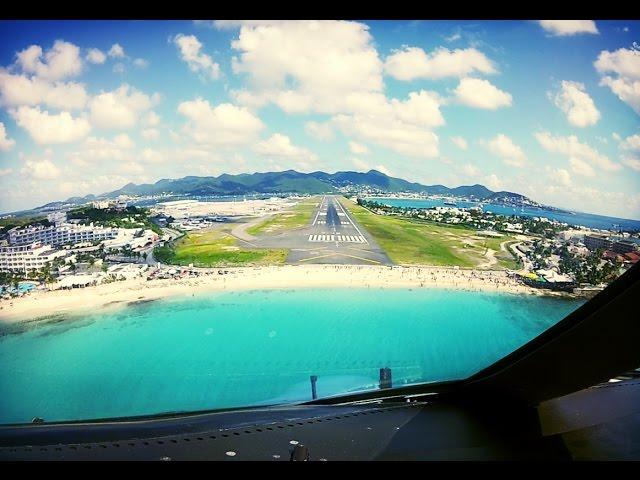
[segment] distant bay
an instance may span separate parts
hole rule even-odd
[[[640,231],[640,221],[578,212],[569,213],[529,207],[513,207],[501,205],[482,203],[482,209],[486,212],[508,216],[513,215],[532,217],[541,217],[569,224],[591,228],[608,230],[612,229],[626,231]],[[410,198],[406,199],[374,197],[365,200],[386,204],[390,206],[408,208],[422,208],[443,207],[446,200],[442,199],[418,199]],[[477,206],[478,202],[455,201],[457,206],[463,208],[469,208]]]

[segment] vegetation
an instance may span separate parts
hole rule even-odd
[[[85,206],[68,211],[67,216],[68,220],[77,219],[86,224],[92,223],[104,226],[124,228],[139,228],[150,229],[160,235],[163,234],[162,229],[157,225],[150,221],[149,216],[149,210],[141,207],[129,206],[122,210],[113,208],[101,209],[97,209],[90,206]]]
[[[247,233],[254,235],[269,233],[273,234],[304,227],[310,223],[312,215],[317,207],[319,201],[319,197],[313,197],[302,200],[295,205],[291,211],[283,212],[275,215],[262,222],[247,229]]]
[[[341,201],[355,219],[363,225],[385,251],[392,261],[401,264],[420,264],[469,267],[475,267],[488,262],[486,255],[489,249],[496,251],[496,267],[515,268],[515,260],[500,248],[502,242],[512,242],[514,238],[506,235],[498,238],[477,237],[477,231],[463,226],[442,225],[424,220],[394,216],[376,215],[365,208],[347,201]]]
[[[154,258],[163,263],[181,265],[192,265],[202,267],[244,265],[264,265],[283,264],[288,253],[286,249],[247,249],[237,246],[236,239],[224,230],[211,230],[206,232],[190,233],[178,240],[175,245],[168,245],[154,249]]]
[[[0,219],[0,235],[4,234],[13,228],[17,226],[36,225],[41,225],[48,226],[52,224],[45,217],[39,216],[28,216],[26,217],[14,217],[4,218]]]

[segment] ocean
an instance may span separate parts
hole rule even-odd
[[[0,324],[0,423],[30,422],[36,416],[52,421],[101,418],[293,402],[311,399],[310,375],[317,375],[318,396],[327,396],[377,387],[380,367],[391,367],[394,386],[423,382],[463,379],[481,370],[543,332],[584,302],[576,300],[514,294],[428,289],[314,289],[217,292],[186,299],[165,299],[104,312],[66,318],[58,317],[15,324]]]
[[[612,229],[624,231],[640,231],[640,221],[578,212],[569,213],[559,212],[530,207],[518,208],[492,204],[483,204],[483,210],[502,215],[515,215],[531,217],[542,217],[574,225],[607,230]],[[415,208],[429,208],[439,206],[444,206],[444,199],[408,199],[386,198],[366,198],[370,200],[396,207]],[[472,202],[456,201],[457,206],[464,208],[474,207],[479,204]]]

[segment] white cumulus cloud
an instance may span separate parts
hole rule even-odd
[[[82,60],[80,56],[80,49],[74,44],[60,40],[56,40],[52,48],[43,53],[43,48],[37,45],[33,45],[17,53],[16,65],[20,67],[24,73],[32,74],[47,80],[59,80],[67,77],[76,76],[80,74],[82,70]]]
[[[305,122],[305,132],[316,139],[324,141],[334,139],[334,132],[332,127],[330,123],[321,123],[313,121]]]
[[[117,44],[113,44],[108,52],[108,56],[114,58],[123,58],[126,56],[123,48],[120,44],[116,43]]]
[[[621,48],[612,52],[605,50],[600,53],[597,59],[594,63],[595,68],[602,77],[600,83],[600,85],[609,87],[614,94],[622,101],[628,104],[636,113],[640,114],[640,55],[636,50],[632,49]]]
[[[475,72],[486,74],[496,73],[496,69],[492,62],[481,52],[474,48],[450,50],[446,48],[439,48],[430,54],[417,47],[407,47],[402,50],[393,53],[385,60],[385,73],[397,79],[407,81],[419,78],[430,79],[436,79],[448,77],[463,77]]]
[[[88,62],[95,64],[101,64],[105,63],[106,59],[106,54],[99,49],[95,48],[90,48],[87,53],[86,57],[85,57]]]
[[[597,34],[599,33],[595,22],[591,20],[540,20],[539,23],[544,30],[555,36],[571,36],[579,34]]]
[[[220,77],[220,68],[218,63],[214,62],[211,56],[202,52],[202,43],[193,35],[178,34],[173,38],[173,42],[179,49],[181,58],[189,67],[194,73],[202,74],[206,78],[214,80]]]
[[[369,150],[367,146],[356,142],[350,141],[349,144],[349,150],[353,153],[357,155],[361,155],[368,154]]]
[[[586,91],[585,87],[582,83],[562,80],[561,85],[561,89],[553,98],[553,102],[558,108],[564,112],[570,124],[577,127],[584,127],[596,124],[601,116],[592,99]]]
[[[155,94],[150,96],[126,84],[122,84],[118,89],[108,92],[103,92],[93,97],[89,103],[90,117],[92,125],[98,128],[113,129],[125,129],[134,127],[138,122],[141,116],[145,114],[155,105],[159,102],[159,95]]]
[[[90,132],[91,126],[85,118],[79,117],[74,117],[68,112],[64,111],[57,114],[51,114],[47,111],[43,111],[38,107],[32,107],[22,106],[16,109],[10,110],[10,113],[18,125],[25,129],[36,143],[41,145],[71,143],[82,139]]]
[[[580,142],[578,138],[574,135],[568,136],[556,136],[552,135],[548,132],[537,132],[534,135],[542,147],[549,152],[561,154],[569,157],[570,163],[574,172],[586,176],[595,176],[594,167],[607,172],[614,172],[622,169],[621,165],[610,160],[607,156],[602,154],[592,147],[585,143]]]
[[[460,136],[453,136],[452,138],[451,136],[451,141],[459,148],[462,150],[467,150],[468,146],[466,139]]]
[[[501,107],[507,107],[512,105],[512,96],[507,92],[501,90],[486,80],[474,78],[466,77],[460,80],[459,84],[454,91],[456,100],[461,104],[476,108],[495,110]]]
[[[231,62],[234,73],[248,76],[250,90],[236,93],[236,100],[248,105],[257,106],[270,102],[291,113],[315,112],[322,113],[336,113],[344,110],[345,99],[351,94],[357,92],[379,92],[383,90],[382,63],[373,44],[373,39],[366,24],[348,21],[308,21],[241,22],[238,38],[232,42],[232,48],[239,53]]]
[[[237,146],[250,143],[255,140],[258,133],[264,129],[264,125],[260,119],[245,107],[239,107],[229,103],[220,104],[213,107],[208,101],[199,98],[195,100],[180,103],[177,111],[188,119],[184,129],[185,133],[198,143],[223,146]]]
[[[498,134],[497,136],[485,143],[486,148],[493,154],[501,158],[505,164],[516,167],[521,167],[525,165],[527,161],[526,156],[520,147],[513,142],[509,137],[503,134]]]
[[[6,107],[15,107],[23,105],[33,106],[42,104],[51,107],[66,110],[84,109],[89,97],[83,84],[72,82],[51,82],[36,76],[16,75],[0,70],[0,103]]]
[[[307,149],[294,145],[288,136],[279,133],[275,133],[269,138],[256,144],[254,150],[259,154],[264,156],[287,157],[309,159],[315,158],[315,155]]]

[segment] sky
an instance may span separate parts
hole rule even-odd
[[[587,20],[495,21],[0,21],[0,212],[16,211],[75,196],[104,193],[132,183],[151,183],[158,179],[288,170],[337,172],[376,170],[411,181],[452,187],[480,183],[491,189],[519,192],[543,203],[584,212],[640,219],[640,22]]]

